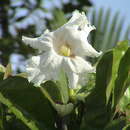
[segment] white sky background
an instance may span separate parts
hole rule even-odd
[[[111,10],[113,14],[118,11],[120,12],[120,16],[126,18],[124,19],[125,25],[123,28],[124,31],[129,23],[130,25],[130,0],[89,0],[92,1],[93,5],[94,8],[95,6],[97,10],[98,9],[101,7],[106,8],[106,9],[111,8]],[[25,62],[23,62],[22,57],[19,55],[15,55],[14,53],[11,57],[11,61],[10,62],[14,65],[12,66],[13,68],[14,71],[17,67],[20,67],[22,71],[25,71]],[[67,2],[69,0],[56,0],[52,1],[54,0],[50,1],[52,0],[44,0],[44,4],[43,6],[47,8],[51,9],[52,5],[57,7],[61,7],[60,4],[61,6],[61,1]],[[42,28],[44,29],[43,26]],[[53,1],[53,3],[51,2]],[[22,13],[21,15],[23,15]]]

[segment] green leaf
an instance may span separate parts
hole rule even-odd
[[[41,130],[38,128],[38,125],[37,120],[36,122],[33,118],[32,119],[30,115],[25,112],[25,111],[21,109],[16,107],[13,103],[11,103],[8,99],[4,98],[4,97],[0,92],[0,102],[6,105],[7,105],[7,106],[10,110],[11,112],[15,114],[17,118],[18,118],[26,124],[29,128],[33,130],[33,129],[37,130]]]
[[[99,62],[97,66],[96,73],[96,85],[93,91],[87,96],[86,101],[86,106],[85,104],[86,110],[86,114],[84,114],[84,121],[86,125],[86,129],[90,127],[92,129],[100,129],[104,128],[106,124],[107,124],[110,119],[111,115],[111,113],[109,105],[106,105],[106,92],[107,86],[109,82],[112,71],[113,52],[113,51],[109,51],[103,55]]]
[[[113,101],[113,106],[117,106],[116,105],[119,101],[120,99],[123,95],[125,91],[130,84],[130,72],[129,74],[130,70],[130,59],[129,61],[130,53],[130,46],[121,60],[119,67],[119,68],[116,81],[115,80],[115,85],[113,93],[113,98],[114,96]]]
[[[126,124],[126,120],[122,118],[123,119],[119,119],[111,121],[105,128],[104,130],[122,130],[122,129],[125,125]]]
[[[4,76],[4,75],[5,74],[0,72],[0,81],[2,81]]]
[[[41,88],[42,92],[45,91],[43,92],[47,91],[45,92],[49,94],[45,96],[47,96],[47,99],[49,95],[50,99],[48,100],[53,100],[53,102],[57,102],[61,103],[62,101],[59,89],[58,88],[58,87],[55,82],[51,81],[49,81],[45,82],[43,85],[42,83],[40,90]],[[44,89],[45,90],[43,90],[43,89]],[[45,93],[44,92],[44,94],[45,94]]]
[[[0,103],[0,130],[4,130],[4,123],[5,125],[4,120],[4,110],[2,105],[4,104]]]
[[[40,127],[39,126],[37,126],[38,128],[42,127],[45,129],[49,130],[55,129],[54,126],[56,116],[56,112],[53,109],[51,105],[47,99],[43,94],[40,89],[41,88],[34,87],[32,84],[28,83],[27,79],[25,79],[21,77],[13,76],[15,77],[10,77],[7,79],[3,80],[0,84],[0,92],[1,96],[0,101],[1,102],[9,107],[9,109],[11,109],[13,113],[29,127],[33,127],[35,121],[39,123],[37,124],[40,124]],[[28,115],[30,119],[30,121],[28,122],[27,121],[28,117],[25,115]],[[31,121],[32,121],[32,124],[26,124]],[[32,126],[29,126],[30,125]]]
[[[130,103],[130,85],[125,92],[119,103],[119,109],[123,112],[125,112],[126,111],[128,106]]]
[[[59,115],[63,117],[71,113],[74,107],[75,106],[71,103],[69,103],[65,105],[55,104],[55,106],[54,106],[57,111]]]
[[[67,78],[64,72],[65,71],[61,71],[59,75],[59,80],[57,81],[48,81],[41,85],[45,90],[46,88],[46,90],[54,102],[62,104],[67,104],[67,103],[69,100],[69,94],[68,85]]]
[[[128,57],[130,57],[130,48],[128,48],[128,41],[125,41],[118,43],[117,47],[114,48],[114,49],[107,52],[101,57],[97,66],[96,73],[96,83],[95,87],[91,93],[87,96],[86,101],[86,108],[87,110],[85,115],[83,119],[86,124],[87,125],[83,128],[90,129],[100,129],[104,128],[107,123],[111,120],[115,111],[116,106],[119,100],[122,96],[124,93],[124,92],[130,83],[130,78],[129,74],[130,68],[130,61]],[[114,103],[114,107],[112,106]],[[112,95],[113,93],[113,97]],[[113,99],[113,103],[112,101]]]
[[[69,100],[69,93],[68,84],[67,77],[64,71],[63,70],[60,72],[59,79],[56,83],[57,86],[60,92],[61,97],[63,104],[66,104]]]
[[[122,130],[130,130],[130,124],[129,124],[125,126]]]
[[[75,106],[71,103],[65,104],[61,104],[63,103],[57,102],[57,103],[53,101],[52,97],[51,99],[52,96],[49,90],[48,92],[45,87],[46,86],[44,86],[40,88],[43,93],[48,100],[49,100],[53,107],[61,117],[63,117],[71,113],[74,107]]]
[[[110,78],[110,81],[108,85],[106,93],[107,99],[107,104],[111,96],[111,93],[115,85],[115,81],[117,77],[117,74],[121,58],[122,58],[125,53],[125,52],[128,48],[128,41],[122,41],[124,42],[119,42],[117,46],[113,49],[113,61],[112,65],[113,63],[112,68],[112,74]]]

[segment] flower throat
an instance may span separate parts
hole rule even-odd
[[[71,49],[68,45],[64,44],[66,45],[63,45],[60,47],[59,54],[63,56],[70,57],[71,55]]]

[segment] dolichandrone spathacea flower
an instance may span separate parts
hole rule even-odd
[[[28,61],[26,69],[28,74],[28,80],[38,86],[48,80],[58,80],[58,75],[59,77],[60,70],[64,70],[68,78],[69,86],[69,88],[76,88],[78,83],[79,83],[82,76],[82,75],[90,73],[95,72],[95,67],[92,66],[89,62],[84,59],[85,56],[93,57],[97,57],[101,55],[101,52],[97,52],[88,42],[87,38],[90,32],[91,31],[95,29],[95,27],[90,24],[84,12],[81,13],[77,11],[74,11],[74,12],[71,19],[65,24],[56,30],[50,33],[47,29],[44,33],[44,34],[37,38],[30,38],[23,36],[22,39],[26,44],[31,46],[32,47],[41,51],[41,55],[36,56],[32,56]]]

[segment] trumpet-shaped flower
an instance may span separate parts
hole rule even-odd
[[[61,68],[65,72],[68,78],[70,88],[76,88],[78,83],[82,80],[79,79],[82,79],[82,75],[89,73],[95,72],[95,68],[91,66],[89,62],[84,59],[85,56],[93,57],[97,57],[101,55],[101,52],[98,52],[88,43],[87,38],[90,32],[91,31],[95,29],[95,27],[90,24],[86,17],[85,13],[79,13],[78,11],[74,11],[74,12],[71,19],[65,24],[53,32],[45,31],[44,34],[37,38],[30,38],[23,36],[22,39],[26,44],[31,46],[32,47],[41,51],[41,55],[35,56],[34,56],[30,59],[28,61],[26,69],[28,74],[28,80],[32,82],[37,86],[38,86],[48,80],[58,80],[58,78]]]

